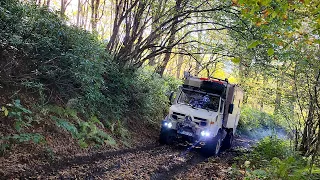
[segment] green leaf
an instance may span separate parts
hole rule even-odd
[[[23,123],[22,121],[16,121],[14,124],[15,129],[19,132],[21,131]]]
[[[274,49],[273,48],[269,48],[267,52],[269,56],[272,56],[274,53]]]
[[[320,39],[319,41],[318,39],[314,41],[316,44],[320,44]]]
[[[88,146],[88,145],[83,138],[81,139],[80,140],[79,138],[78,143],[81,148],[87,148]]]
[[[4,155],[5,152],[10,149],[11,145],[10,147],[10,144],[9,144],[4,143],[0,145],[0,155]]]
[[[14,105],[18,107],[21,106],[21,103],[19,99],[15,99],[17,100],[14,100]]]
[[[41,144],[39,143],[43,141],[41,136],[34,136],[32,140],[34,143],[39,144]]]
[[[249,46],[247,47],[250,49],[254,48],[259,45],[263,43],[262,42],[257,40],[252,42],[251,42]]]
[[[103,127],[105,126],[100,122],[96,116],[92,116],[90,119],[90,122],[99,124],[100,125]]]
[[[113,139],[110,135],[106,141],[106,143],[114,147],[117,145],[116,141],[114,139],[114,137]]]
[[[240,63],[241,59],[238,57],[234,57],[236,58],[231,59],[232,62],[236,64]]]

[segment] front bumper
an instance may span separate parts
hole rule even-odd
[[[195,131],[188,129],[178,128],[175,122],[166,119],[162,121],[161,133],[174,132],[176,135],[176,141],[179,143],[189,143],[189,145],[193,143],[198,142],[202,145],[207,144],[205,143],[209,141],[214,137],[208,136],[210,137],[201,136],[201,131],[203,131],[203,129],[198,129]]]

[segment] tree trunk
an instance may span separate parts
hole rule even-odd
[[[89,30],[88,23],[89,8],[89,6],[87,2],[86,4],[86,8],[84,14],[84,24],[83,25],[84,29]]]
[[[100,4],[100,0],[91,0],[91,22],[92,32],[96,33],[97,31],[98,14],[98,8]]]
[[[70,2],[70,0],[68,3],[68,0],[61,0],[60,3],[61,1],[60,15],[62,17],[66,16],[65,15],[66,9],[67,7]]]
[[[306,154],[309,148],[310,140],[310,135],[311,125],[313,117],[313,103],[312,101],[314,100],[310,100],[309,110],[308,114],[308,118],[307,118],[304,128],[301,142],[300,151],[304,154]]]
[[[150,58],[149,61],[149,65],[152,66],[156,65],[156,60],[155,56],[154,56]],[[155,20],[153,20],[151,27],[152,31],[153,31],[157,28]],[[156,51],[156,47],[152,47],[151,50],[152,54],[153,53]],[[159,18],[155,15],[153,16],[154,18],[155,19]]]
[[[80,27],[79,24],[80,26],[80,22],[81,8],[82,8],[81,5],[81,0],[78,0],[78,4],[77,17],[76,26],[79,27]]]
[[[277,82],[276,95],[275,103],[274,114],[278,114],[280,110],[281,106],[281,94],[282,86],[284,79],[282,77],[284,76],[282,76],[283,74],[281,73],[281,76],[277,78]]]
[[[179,54],[177,64],[176,76],[179,80],[180,76],[182,67],[184,56],[183,54]]]
[[[112,30],[111,36],[106,48],[109,52],[113,52],[118,43],[117,42],[119,38],[119,32],[121,24],[123,20],[123,14],[125,9],[124,5],[122,1],[116,1],[115,5],[114,18]]]
[[[157,72],[158,74],[159,72],[160,76],[163,76],[165,69],[170,59],[172,48],[173,50],[172,44],[173,44],[175,40],[175,36],[177,31],[177,26],[179,19],[180,18],[176,17],[172,25],[170,32],[169,42],[167,50],[167,53],[165,53],[165,56],[160,66],[158,67]],[[176,13],[180,12],[182,0],[176,0],[176,6],[175,4]]]
[[[196,75],[196,77],[199,73],[200,68],[202,60],[202,59],[201,55],[195,55],[196,59],[197,59],[196,62],[195,70],[194,75]],[[198,32],[198,42],[202,42],[202,32],[200,32],[202,31]],[[203,48],[202,48],[200,43],[198,43],[198,51],[199,53],[203,53]],[[199,30],[203,29],[203,24],[198,24],[197,27]],[[197,21],[200,22],[202,21],[202,18],[201,17],[197,17]],[[199,13],[197,13],[197,16],[199,16]]]
[[[306,154],[308,151],[310,147],[309,148],[312,138],[312,131],[314,115],[315,107],[315,100],[311,94],[309,94],[309,108],[307,120],[305,121],[304,128],[303,132],[302,137],[300,148],[299,150],[304,154]]]
[[[65,14],[65,2],[66,4],[65,0],[61,0],[61,4],[60,15],[62,18]]]

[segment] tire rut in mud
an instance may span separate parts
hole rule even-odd
[[[158,144],[150,144],[152,145],[143,146],[134,148],[115,151],[96,153],[89,155],[63,158],[59,160],[51,162],[51,163],[43,165],[36,167],[33,169],[28,170],[28,172],[22,173],[24,172],[19,173],[21,174],[20,178],[25,179],[23,178],[28,178],[33,177],[36,173],[37,175],[46,174],[53,174],[60,170],[76,165],[80,165],[91,164],[96,161],[103,160],[107,160],[111,158],[123,155],[129,153],[137,153],[141,152],[148,151],[162,147]],[[10,174],[5,177],[2,178],[6,178],[5,179],[13,176],[15,176]]]
[[[89,164],[72,166],[62,170],[58,171],[51,175],[37,176],[38,179],[150,179],[150,176],[160,167],[168,162],[174,157],[178,156],[181,152],[177,149],[172,147],[166,146],[160,146],[162,147],[155,148],[148,151],[142,151],[134,153],[128,153],[113,157],[106,160],[99,160]]]
[[[192,157],[180,164],[178,163],[173,165],[168,169],[166,169],[162,168],[157,170],[150,178],[150,180],[157,180],[170,179],[174,179],[174,176],[179,173],[182,173],[186,171],[191,167],[196,165],[207,160],[207,158],[198,154],[193,153]]]
[[[256,143],[256,142],[250,139],[246,138],[242,138],[236,137],[236,143],[233,144],[233,148],[229,149],[223,149],[221,154],[217,157],[206,157],[202,156],[200,152],[193,150],[187,154],[192,155],[192,157],[188,159],[183,163],[174,165],[169,168],[165,169],[158,169],[150,178],[151,180],[174,179],[198,179],[200,176],[194,177],[189,175],[196,171],[202,172],[199,175],[205,179],[214,177],[218,179],[227,179],[227,169],[232,166],[234,162],[233,158],[239,156],[243,155],[244,153],[248,153],[252,145]],[[204,170],[209,166],[211,171],[210,174]],[[240,151],[237,148],[245,148]],[[212,169],[216,169],[213,172]],[[207,167],[206,166],[207,163]]]

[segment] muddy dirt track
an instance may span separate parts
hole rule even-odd
[[[87,156],[77,156],[58,160],[49,164],[42,165],[20,173],[19,177],[13,174],[1,178],[6,179],[18,178],[19,179],[93,179],[149,179],[153,180],[164,179],[228,179],[228,172],[233,162],[233,158],[241,153],[234,147],[230,150],[225,151],[218,157],[205,158],[196,150],[191,151],[182,156],[180,155],[187,149],[184,147],[175,147],[163,146],[156,144],[152,145],[124,150],[110,152],[98,153]],[[247,148],[253,142],[245,139],[236,139],[236,146]]]

